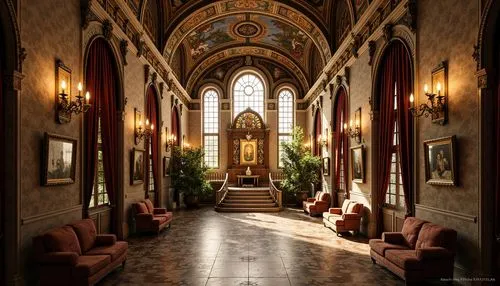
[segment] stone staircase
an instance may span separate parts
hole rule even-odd
[[[216,209],[216,211],[223,212],[280,212],[278,205],[270,194],[268,187],[238,188],[240,187],[229,187],[226,195],[223,201]]]

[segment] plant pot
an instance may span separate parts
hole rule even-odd
[[[303,201],[306,201],[308,197],[308,192],[302,191],[301,192],[297,192],[295,195],[296,199],[296,203],[297,207],[302,207],[303,203]]]
[[[189,195],[185,196],[185,204],[187,208],[197,208],[199,205],[199,197],[195,195]]]

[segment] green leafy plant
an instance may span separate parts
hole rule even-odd
[[[321,160],[318,156],[313,156],[310,149],[303,144],[304,137],[304,133],[301,127],[295,127],[293,131],[293,139],[289,142],[282,142],[283,153],[281,161],[283,166],[283,171],[284,179],[281,183],[281,187],[287,192],[294,194],[301,192],[307,192],[311,189],[311,184],[315,184],[319,182],[319,177],[321,164]]]
[[[212,187],[205,179],[208,168],[204,165],[204,154],[201,148],[191,148],[183,150],[179,147],[174,147],[172,155],[172,173],[171,171],[172,186],[186,196],[199,196],[208,193],[212,191]]]

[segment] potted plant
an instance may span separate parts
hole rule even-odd
[[[289,194],[295,194],[297,205],[301,205],[303,201],[307,199],[312,184],[317,184],[319,180],[321,161],[319,157],[313,156],[309,147],[304,146],[304,133],[301,127],[295,127],[293,131],[293,139],[289,142],[282,142],[283,154],[281,160],[283,167],[283,171],[284,179],[281,185],[284,191]]]
[[[175,189],[184,194],[184,200],[187,208],[198,207],[200,198],[200,196],[213,190],[211,186],[205,179],[207,170],[208,169],[203,162],[204,154],[202,148],[191,148],[182,150],[179,146],[173,149],[172,160],[172,170],[171,175],[172,181],[172,185]]]

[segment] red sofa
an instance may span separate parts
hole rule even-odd
[[[344,232],[353,231],[355,234],[359,232],[360,229],[361,219],[363,215],[363,204],[352,201],[346,198],[343,203],[342,208],[329,208],[328,211],[323,213],[323,222],[325,227],[329,227],[333,230],[339,235]]]
[[[315,197],[313,198],[307,198],[307,200],[303,202],[303,208],[304,212],[309,213],[310,216],[321,214],[326,211],[327,211],[330,206],[331,198],[329,193],[321,191],[317,191]]]
[[[150,200],[146,199],[145,201],[141,202],[135,204],[136,213],[135,217],[136,221],[136,228],[137,232],[154,232],[158,234],[162,229],[170,225],[173,217],[172,212],[167,212],[165,208],[155,208]]]
[[[84,219],[65,226],[53,229],[44,234],[34,237],[33,241],[35,252],[35,258],[39,266],[40,282],[40,286],[49,285],[53,286],[64,285],[70,285],[74,286],[83,285],[93,285],[121,264],[124,266],[127,257],[128,243],[124,241],[117,241],[116,236],[111,234],[97,235],[93,221],[90,219]]]
[[[369,242],[372,262],[382,265],[403,279],[407,282],[417,282],[428,279],[453,278],[454,262],[457,234],[455,230],[447,228],[409,216],[404,222],[402,232],[384,232],[381,239],[371,239]]]

